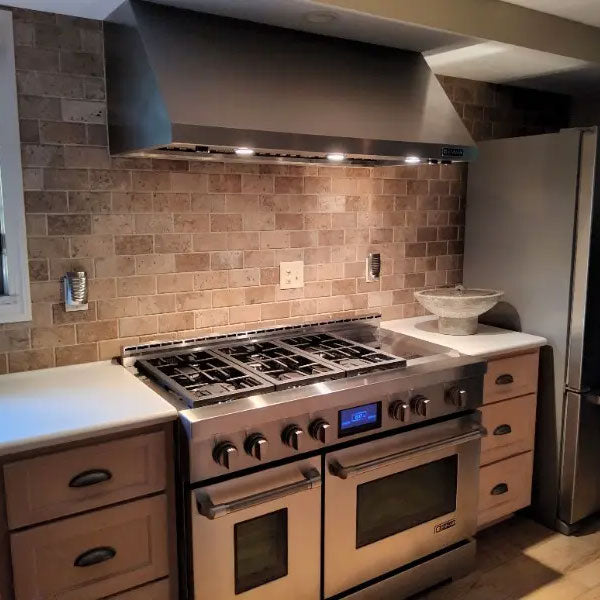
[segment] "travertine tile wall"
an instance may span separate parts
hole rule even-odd
[[[333,317],[380,310],[387,319],[416,314],[413,292],[416,288],[453,284],[461,280],[465,169],[455,166],[427,166],[391,168],[363,168],[251,165],[110,158],[108,153],[101,23],[37,12],[14,10],[18,80],[33,315],[31,323],[6,325],[0,328],[0,371],[18,371],[103,359],[119,354],[120,346],[158,338],[189,337],[213,332],[312,319],[315,315]],[[553,130],[567,123],[567,105],[561,97],[444,78],[444,86],[476,138]],[[65,314],[61,302],[60,277],[70,269],[85,269],[91,278],[89,311]],[[305,289],[283,291],[278,288],[278,263],[290,260],[305,260]],[[364,260],[369,250],[383,253],[382,281],[366,283]]]
[[[569,126],[571,107],[571,97],[521,88],[473,81],[444,76],[437,76],[458,113],[476,141],[530,135],[553,132]]]

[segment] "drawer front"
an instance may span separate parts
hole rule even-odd
[[[529,395],[488,405],[481,407],[482,423],[487,430],[487,436],[483,438],[481,449],[481,466],[532,450],[534,446],[536,405],[536,395]]]
[[[519,396],[537,393],[539,351],[536,352],[488,361],[488,369],[484,381],[484,404],[491,403]]]
[[[152,498],[141,500],[11,534],[11,543],[15,600],[96,600],[168,575],[167,528],[166,496],[161,495]]]
[[[497,520],[529,505],[531,500],[533,464],[533,452],[529,452],[485,466],[480,469],[478,521],[479,527]]]
[[[124,593],[106,598],[106,600],[168,600],[171,598],[170,587],[170,583],[169,579],[163,579],[163,580],[142,586]]]
[[[76,513],[160,491],[165,488],[166,473],[165,436],[163,432],[156,432],[13,462],[4,466],[7,509],[9,528],[13,529]]]

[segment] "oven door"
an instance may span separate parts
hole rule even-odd
[[[321,489],[320,458],[314,458],[234,479],[192,491],[192,545],[195,600],[227,600],[238,597],[242,600],[265,600],[287,598],[308,600],[319,598],[320,587]]]
[[[486,431],[479,425],[477,414],[433,425],[326,454],[325,496],[324,569],[325,597],[330,597],[467,538],[476,532],[480,439]]]

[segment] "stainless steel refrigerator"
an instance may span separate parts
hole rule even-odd
[[[469,168],[466,214],[464,285],[502,289],[506,292],[504,301],[482,318],[484,322],[544,336],[549,343],[541,352],[532,509],[534,516],[549,526],[567,534],[574,532],[586,517],[600,512],[600,213],[599,138],[597,128],[564,130],[559,133],[484,142],[479,145],[479,158]]]

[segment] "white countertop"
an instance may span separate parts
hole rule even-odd
[[[124,368],[106,361],[5,375],[0,376],[0,456],[121,431],[137,427],[147,426],[176,419],[178,414],[175,408]]]
[[[431,315],[382,322],[381,327],[410,336],[453,349],[465,355],[489,357],[510,352],[537,348],[546,344],[547,340],[542,337],[498,328],[481,324],[480,323],[477,334],[465,336],[452,336],[439,333],[437,323],[437,317]]]

